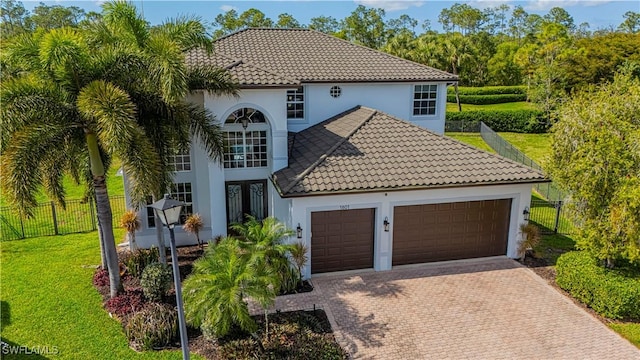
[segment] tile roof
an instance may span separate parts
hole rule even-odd
[[[194,50],[189,52],[186,59],[189,66],[207,64],[220,66],[217,56],[222,56],[229,59],[237,59],[247,66],[262,70],[283,80],[290,79],[300,82],[393,82],[416,81],[457,81],[457,76],[452,74],[368,48],[313,30],[305,29],[279,29],[249,28],[218,39],[214,42],[215,54],[210,56],[201,50]],[[250,72],[245,78],[245,73],[239,71],[236,75],[242,85],[288,85],[284,83],[278,84],[265,73],[260,75]]]
[[[263,87],[293,85],[300,85],[299,81],[291,79],[270,71],[248,63],[244,60],[239,60],[228,57],[218,52],[209,54],[203,49],[190,50],[186,55],[186,61],[189,66],[213,66],[227,69],[233,79],[242,87]]]
[[[283,197],[350,192],[361,192],[500,184],[544,182],[548,181],[541,172],[497,155],[491,154],[373,109],[359,106],[296,134],[290,151],[289,166],[273,174],[274,181]]]

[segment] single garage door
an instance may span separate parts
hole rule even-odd
[[[511,204],[511,199],[447,203],[407,206],[399,206],[394,208],[393,242],[393,265],[399,265],[490,256],[502,255],[506,254],[508,232]]]
[[[311,212],[311,273],[317,273],[368,268],[373,268],[374,220],[374,209],[357,209],[351,210]]]

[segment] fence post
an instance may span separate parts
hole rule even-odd
[[[562,205],[562,201],[560,199],[556,204],[556,214],[554,228],[554,233],[557,234],[558,232],[560,217]]]
[[[51,207],[53,223],[54,227],[54,231],[55,235],[57,235],[59,234],[58,229],[56,212],[55,205],[53,201],[50,202]]]

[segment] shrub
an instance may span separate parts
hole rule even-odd
[[[541,239],[540,230],[537,226],[531,223],[524,223],[520,225],[520,231],[523,237],[518,246],[518,253],[522,260],[524,260],[526,256],[528,250],[533,250],[537,246]]]
[[[142,274],[141,281],[140,279],[141,286],[145,296],[152,301],[160,301],[162,300],[172,281],[172,273],[168,265],[155,262],[147,265]]]
[[[573,297],[589,306],[601,315],[613,319],[625,319],[640,320],[640,269],[631,267],[616,269],[607,269],[603,266],[599,266],[597,261],[584,251],[566,253],[560,256],[556,264],[557,277],[556,281],[559,286],[569,292]]]
[[[99,287],[105,287],[109,286],[110,282],[108,269],[100,268],[95,273],[93,277],[93,282],[94,286]]]
[[[204,226],[204,223],[201,216],[197,212],[188,216],[183,226],[184,230],[195,235],[198,245],[203,245],[199,237],[199,233]]]
[[[150,303],[141,311],[132,316],[127,323],[126,328],[127,337],[134,348],[144,350],[149,350],[160,347],[164,347],[170,344],[177,334],[178,328],[177,313],[176,309],[168,305],[164,304]]]
[[[453,122],[462,121],[466,123],[465,127],[469,127],[483,122],[492,129],[497,132],[539,133],[546,132],[549,128],[543,112],[535,110],[507,110],[503,111],[475,111],[453,112],[446,112],[446,122]]]
[[[109,312],[116,315],[121,316],[129,314],[138,311],[142,309],[145,303],[142,291],[139,289],[128,289],[123,293],[106,301],[105,305],[105,309]]]
[[[120,262],[125,265],[129,274],[135,277],[140,277],[145,267],[153,262],[157,262],[159,257],[159,253],[157,248],[152,248],[150,249],[137,249],[133,251],[129,251],[124,253],[120,255]]]
[[[526,94],[527,90],[526,86],[488,86],[486,87],[458,87],[458,93],[461,95],[488,95],[511,94]],[[455,94],[455,87],[448,87],[448,94]]]
[[[527,94],[497,94],[495,95],[459,95],[460,101],[463,104],[485,105],[492,104],[527,101]],[[455,95],[448,94],[447,97],[447,102],[456,103],[456,99]]]

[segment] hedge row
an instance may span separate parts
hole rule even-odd
[[[465,122],[465,126],[470,127],[483,122],[492,129],[497,132],[539,133],[543,133],[547,131],[549,127],[542,111],[534,110],[497,110],[493,111],[476,111],[446,112],[446,122],[454,122],[461,121]]]
[[[526,94],[527,91],[526,86],[489,86],[487,87],[458,87],[458,93],[461,95],[487,95],[510,94]],[[455,94],[455,87],[451,86],[452,87],[448,87],[448,94]]]
[[[466,104],[483,105],[505,103],[527,101],[527,94],[497,94],[495,95],[461,95],[459,96],[461,104]],[[454,94],[447,94],[447,102],[456,103],[456,98]]]
[[[623,319],[640,320],[640,270],[636,269],[616,270],[610,270],[598,265],[596,260],[584,251],[575,251],[561,255],[556,264],[556,281],[559,286],[569,292],[573,297],[587,305],[603,316],[613,319]]]

